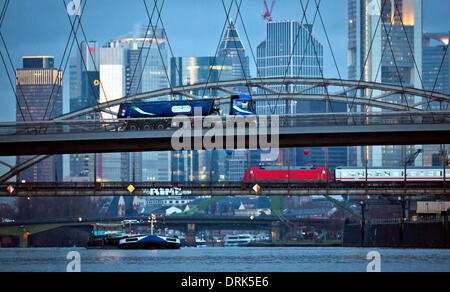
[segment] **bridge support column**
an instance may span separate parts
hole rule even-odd
[[[28,239],[30,235],[30,233],[29,232],[25,232],[22,236],[19,236],[19,247],[22,248],[27,248],[29,247],[28,242],[29,244]]]
[[[186,242],[187,246],[191,247],[195,247],[196,245],[196,235],[195,224],[188,224],[187,227]]]
[[[281,226],[279,222],[274,222],[271,227],[271,236],[272,242],[276,242],[281,240],[282,230]]]

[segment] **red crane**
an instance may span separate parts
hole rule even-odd
[[[264,3],[265,9],[266,10],[262,11],[262,16],[264,20],[265,18],[268,22],[272,22],[272,14],[274,6],[276,2],[276,0],[273,0],[272,3],[270,10],[269,9],[266,0],[264,0]]]

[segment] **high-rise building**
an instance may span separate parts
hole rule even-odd
[[[63,75],[62,70],[54,68],[54,57],[42,56],[34,56],[30,57],[23,57],[23,69],[16,69],[16,94],[17,98],[16,111],[16,121],[36,121],[49,120],[62,115],[63,111],[62,101],[63,87],[62,81]],[[62,180],[63,166],[62,156],[53,156],[45,160],[22,172],[18,176],[19,181],[24,180],[28,182],[52,182]],[[32,157],[17,157],[17,164],[27,161]]]
[[[424,34],[423,63],[423,75],[424,89],[432,91],[450,94],[450,52],[445,52],[447,51],[450,35],[450,30],[445,33],[428,33]],[[431,110],[441,110],[441,105],[437,102],[430,103]],[[442,103],[442,109],[446,109],[447,105],[448,104]],[[428,105],[424,108],[428,110]]]
[[[81,50],[77,50],[77,54],[70,58],[70,111],[73,112],[88,107],[96,105],[100,97],[99,55],[100,51],[97,42],[82,42],[80,46]],[[93,162],[94,158],[92,154],[72,154],[70,157],[70,177],[79,179],[83,178],[86,180],[93,179]],[[94,119],[95,115],[90,115],[78,118],[83,120],[90,119]]]
[[[227,180],[226,158],[227,154],[225,150],[217,150],[215,151],[177,151],[172,154],[172,161],[173,177],[174,181],[222,181]],[[231,58],[225,57],[177,57],[171,59],[171,78],[173,86],[191,85],[200,83],[220,81],[221,80],[232,80],[233,67]],[[223,92],[216,90],[197,90],[188,93],[204,98],[208,98],[221,97],[225,96]]]
[[[423,75],[424,89],[441,93],[450,94],[450,52],[447,53],[450,36],[450,30],[445,33],[428,33],[424,34],[423,63]],[[440,158],[442,149],[440,145],[424,145],[423,166],[432,167],[442,166]],[[427,103],[424,109],[437,111],[442,110],[448,110],[450,103],[445,103],[433,102],[428,105]],[[449,149],[447,145],[447,150]]]
[[[360,80],[368,82],[377,82],[399,85],[410,87],[422,88],[420,77],[422,70],[422,0],[348,0],[348,78],[352,80]],[[378,146],[374,147],[351,147],[351,163],[361,166],[368,162],[368,166],[401,166],[404,161],[403,157],[410,155],[420,146]],[[398,95],[390,98],[390,102],[397,103],[412,104],[419,101],[418,97],[410,96],[405,97]],[[369,107],[354,107],[351,111],[361,111],[366,112],[381,111],[380,109]],[[375,90],[368,90],[355,93],[359,96],[375,96],[380,93]],[[416,161],[417,166],[422,164],[421,156]]]
[[[266,23],[266,39],[257,48],[257,69],[258,77],[296,77],[313,78],[322,77],[323,67],[323,46],[313,34],[311,25],[303,24],[299,21],[278,21]],[[281,151],[279,159],[276,163],[280,165],[303,166],[309,164],[313,164],[317,166],[323,166],[327,165],[331,168],[347,165],[347,147],[340,148],[317,148],[309,149],[311,156],[303,155],[304,149],[285,149]],[[261,101],[257,102],[257,114],[280,114],[342,112],[346,112],[346,108],[343,104],[307,101],[302,102],[292,101],[288,102],[279,100],[273,102]],[[323,88],[316,88],[306,92],[310,94],[323,94]],[[291,85],[288,91],[293,92],[301,90],[305,86]],[[278,85],[270,88],[277,90],[286,90]],[[258,94],[264,94],[264,90],[258,90]],[[331,159],[326,160],[327,156]]]
[[[169,50],[164,30],[157,28],[151,28],[147,31],[146,27],[139,27],[132,36],[113,40],[100,50],[100,77],[102,88],[100,95],[101,102],[109,101],[124,97],[169,87],[170,72],[169,59]],[[171,157],[169,152],[153,152],[149,153],[102,154],[103,178],[107,180],[136,181],[169,181],[171,177]],[[169,100],[169,97],[162,97],[158,100]]]
[[[218,56],[223,58],[224,61],[227,58],[231,59],[232,69],[232,79],[237,80],[250,79],[249,57],[246,54],[245,48],[241,39],[235,23],[231,20],[220,45],[220,48],[218,52]],[[238,181],[242,180],[243,176],[249,165],[248,160],[254,157],[258,157],[258,151],[250,151],[250,156],[248,150],[236,150],[232,151],[227,151],[225,155],[227,172],[227,181]],[[244,86],[245,87],[237,87],[231,88],[235,91],[244,94],[251,95],[249,88]]]

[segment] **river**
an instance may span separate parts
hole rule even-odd
[[[138,251],[122,250],[90,250],[82,248],[69,249],[65,248],[0,249],[0,272],[8,271],[29,272],[65,272],[67,265],[72,261],[67,259],[68,252],[77,251],[80,256],[80,266],[82,272],[210,272],[365,272],[370,261],[366,259],[370,251],[377,251],[380,256],[380,267],[382,272],[450,272],[450,250],[394,249],[336,248],[303,248],[299,247],[287,248],[248,248],[244,247],[228,248],[216,248],[205,247],[201,248],[183,248],[179,250]]]

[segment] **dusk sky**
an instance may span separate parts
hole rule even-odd
[[[1,30],[7,43],[15,68],[22,67],[21,57],[25,55],[46,55],[55,56],[55,66],[59,66],[67,39],[70,32],[70,26],[63,1],[55,0],[42,0],[36,1],[16,0],[11,2]],[[162,17],[175,56],[214,56],[225,21],[225,12],[221,0],[165,0]],[[94,40],[103,45],[106,41],[130,34],[135,26],[149,24],[143,1],[139,0],[96,0],[88,1],[82,21],[88,40]],[[347,28],[347,0],[322,0],[320,5],[322,14],[343,78],[347,76],[346,62],[347,58],[346,48]],[[237,23],[237,27],[250,58],[253,77],[255,71],[250,49],[256,50],[256,46],[265,39],[265,21],[261,16],[263,0],[243,0],[241,10],[251,44],[247,43],[242,22],[236,16],[236,8],[232,11],[231,16]],[[424,32],[440,32],[450,30],[450,20],[448,16],[450,9],[450,0],[424,0]],[[0,65],[0,91],[2,102],[0,121],[13,121],[15,117],[15,101],[3,65]],[[278,0],[273,11],[273,20],[301,20],[302,13],[300,0]],[[314,25],[314,33],[324,46],[325,62],[325,77],[338,77],[319,18]],[[64,87],[64,112],[68,111],[69,91],[68,74],[65,74]],[[308,21],[312,22],[315,9],[315,0],[310,0]],[[154,0],[149,0],[147,3],[150,13],[153,7]],[[231,0],[224,0],[226,7],[230,6]],[[81,32],[78,40],[84,40]],[[0,0],[1,7],[5,0]],[[76,54],[75,47],[71,54]],[[308,1],[304,0],[304,7]]]

